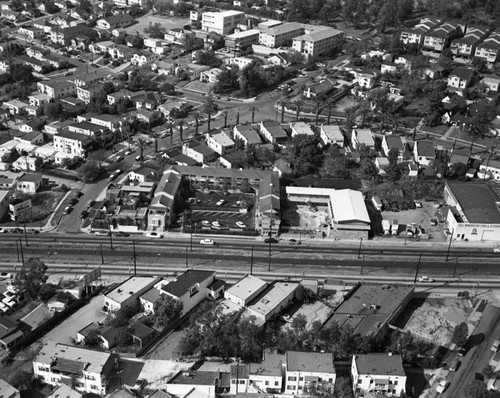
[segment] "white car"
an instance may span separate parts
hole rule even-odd
[[[216,204],[217,206],[221,206],[228,203],[225,199],[223,199],[219,200]]]
[[[5,312],[10,308],[7,305],[1,302],[0,303],[0,312]]]
[[[213,240],[209,239],[202,239],[201,241],[200,239],[200,244],[203,245],[213,245],[211,246],[215,245],[215,242]]]
[[[446,390],[450,383],[450,382],[444,379],[443,380],[442,379],[436,389],[436,391],[438,394],[442,393]]]
[[[130,149],[126,151],[125,150],[124,155],[125,155],[127,156],[133,153],[134,151],[132,149]]]
[[[247,227],[246,224],[240,221],[238,221],[237,223],[236,221],[236,226],[240,228],[245,228]]]
[[[213,227],[219,227],[220,229],[221,225],[218,221],[214,221],[211,223]]]
[[[200,222],[202,223],[201,224],[204,226],[210,226],[210,222],[208,220],[204,220]]]
[[[163,234],[155,232],[149,232],[145,234],[146,237],[155,239],[159,239],[163,238]]]
[[[494,247],[493,250],[494,253],[500,253],[500,246],[496,246],[498,247]]]
[[[108,231],[97,231],[96,230],[95,235],[100,236],[109,236],[110,234],[110,232]]]
[[[433,283],[434,281],[434,279],[424,275],[423,276],[419,276],[418,281],[420,282],[429,283]]]
[[[4,228],[0,228],[0,233],[7,233],[8,231]]]

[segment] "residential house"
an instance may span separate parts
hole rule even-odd
[[[112,312],[125,309],[137,310],[139,307],[139,297],[154,286],[160,279],[155,277],[137,276],[131,276],[111,291],[105,294],[105,306],[107,307],[107,311]]]
[[[159,231],[164,231],[172,223],[175,213],[175,206],[180,197],[181,190],[179,188],[181,181],[181,176],[175,169],[170,169],[165,172],[157,186],[154,196],[150,204],[148,214],[148,230]]]
[[[50,36],[52,42],[57,44],[66,45],[72,40],[81,37],[86,37],[90,35],[93,29],[86,25],[82,24],[81,25],[73,26],[57,30],[52,30]]]
[[[461,38],[457,38],[452,41],[450,47],[451,52],[455,55],[459,57],[468,58],[472,58],[475,53],[477,45],[485,38],[488,33],[488,29],[483,27],[467,26],[467,33]]]
[[[35,194],[42,185],[42,174],[24,173],[17,181],[16,186],[16,190],[26,194]]]
[[[162,114],[161,112],[154,110],[150,110],[142,108],[138,110],[137,110],[135,114],[137,119],[141,120],[151,125],[161,120]]]
[[[44,93],[48,95],[52,99],[59,99],[65,97],[72,96],[76,95],[77,91],[76,86],[72,82],[62,81],[55,82],[47,81],[38,81],[37,84],[37,88],[40,93]]]
[[[287,133],[283,129],[278,122],[270,120],[266,121],[262,121],[260,124],[260,132],[267,141],[273,144],[282,144],[287,141],[288,137]]]
[[[139,166],[139,167],[129,172],[128,177],[128,179],[130,183],[139,184],[143,183],[149,180],[154,176],[155,172],[155,170],[146,166]]]
[[[429,32],[425,34],[423,44],[424,49],[433,51],[438,52],[442,52],[449,44],[452,39],[461,35],[463,28],[458,24],[451,22],[445,22]]]
[[[327,80],[323,80],[325,81],[314,83],[305,87],[304,88],[303,93],[305,97],[310,99],[313,98],[326,95],[327,94],[334,89],[334,85],[331,81]]]
[[[433,141],[429,140],[419,140],[414,142],[414,157],[415,161],[421,166],[430,166],[433,164],[436,157],[436,153]]]
[[[24,122],[18,125],[19,127],[19,131],[26,133],[34,132],[38,129],[42,122],[40,120],[36,119],[32,119]],[[42,134],[41,141],[42,143],[43,141],[43,136]]]
[[[494,63],[499,60],[500,46],[500,31],[496,31],[491,33],[489,37],[488,37],[481,43],[477,45],[475,53],[475,57],[482,59],[489,63]]]
[[[475,74],[475,70],[463,67],[458,67],[453,69],[453,70],[448,77],[448,86],[460,89],[463,89],[469,86],[473,81]]]
[[[136,51],[133,55],[130,61],[132,65],[138,66],[141,67],[147,65],[151,65],[156,62],[160,59],[160,54],[150,51]]]
[[[335,384],[336,374],[332,353],[314,352],[307,352],[287,351],[285,355],[285,394],[299,395],[305,392],[303,391],[312,387],[321,388],[327,391],[332,391]]]
[[[61,385],[54,389],[51,394],[46,397],[47,398],[82,398],[82,394],[81,393],[76,391],[72,388],[69,386],[65,384],[61,384]]]
[[[369,89],[371,89],[375,84],[377,76],[375,73],[369,73],[357,72],[356,75],[356,82],[360,88]]]
[[[218,68],[212,68],[207,71],[204,71],[200,73],[200,81],[202,82],[214,84],[218,81],[218,77],[223,71],[222,69]]]
[[[124,99],[130,99],[135,93],[126,89],[120,89],[119,91],[107,95],[107,101],[109,105],[113,105]]]
[[[403,158],[405,150],[405,146],[400,136],[394,135],[386,135],[383,137],[382,144],[382,149],[383,149],[386,156],[388,156],[390,150],[394,148],[398,150],[399,155],[398,157],[398,161],[403,161]]]
[[[12,386],[4,380],[0,378],[0,396],[4,398],[21,398],[21,396],[20,391]]]
[[[36,158],[32,156],[21,156],[17,159],[11,164],[11,168],[14,170],[21,171],[38,171]]]
[[[111,379],[112,373],[116,365],[115,362],[118,358],[116,354],[90,350],[49,341],[44,343],[41,349],[33,361],[34,376],[42,382],[56,386],[71,383],[77,391],[92,393],[99,395],[105,395],[108,391],[108,385]]]
[[[32,27],[27,26],[25,27],[21,26],[18,30],[18,35],[21,36],[27,41],[29,40],[32,41],[36,38],[37,39],[43,36],[45,34],[44,33],[43,29]]]
[[[295,123],[290,123],[291,131],[291,136],[292,138],[298,135],[306,135],[313,136],[314,134],[313,130],[311,128],[308,123],[302,122],[297,122]]]
[[[3,102],[2,107],[10,112],[11,115],[19,115],[25,113],[26,113],[26,108],[30,105],[26,103],[16,99],[12,100]]]
[[[212,149],[220,155],[224,155],[229,149],[233,148],[235,144],[233,140],[229,136],[223,132],[211,135],[207,133],[206,136],[206,142],[208,147]]]
[[[28,96],[29,103],[31,106],[38,107],[42,107],[42,106],[51,102],[51,98],[48,94],[42,93],[37,93],[35,92],[29,95]]]
[[[273,53],[266,58],[267,62],[276,66],[280,66],[287,67],[291,65],[291,63],[288,54],[284,52],[280,53]]]
[[[94,84],[96,85],[82,86],[77,87],[77,98],[84,102],[84,103],[89,104],[92,98],[93,98],[98,94],[102,93],[103,91],[103,85],[101,84]]]
[[[187,156],[191,158],[196,160],[199,164],[205,164],[214,161],[217,157],[217,152],[205,145],[197,141],[193,140],[183,144],[182,153]]]
[[[53,136],[54,148],[58,151],[72,156],[73,157],[78,157],[85,158],[89,150],[91,149],[93,142],[92,138],[87,135],[70,131],[62,131],[57,134]]]
[[[3,349],[7,349],[16,343],[20,339],[23,337],[24,333],[20,330],[19,326],[19,322],[5,315],[0,315],[0,345]],[[3,203],[10,198],[10,191],[0,191],[0,215],[3,207]]]
[[[139,348],[143,348],[147,344],[154,338],[156,334],[155,330],[143,324],[144,323],[137,322],[131,326],[131,333],[133,341]]]
[[[130,14],[126,13],[122,13],[120,14],[114,15],[97,20],[96,26],[103,29],[112,30],[118,28],[124,28],[134,24],[135,20]]]
[[[375,149],[375,143],[372,131],[368,128],[360,129],[357,128],[352,130],[351,137],[351,143],[354,149],[358,150],[361,145],[363,145],[370,149]]]
[[[401,355],[380,353],[371,353],[367,354],[354,355],[351,367],[351,372],[353,383],[353,390],[357,396],[371,393],[373,394],[397,397],[406,392],[406,387],[407,377],[403,365]]]
[[[389,61],[385,61],[381,64],[380,73],[383,74],[387,73],[389,74],[393,74],[397,72],[398,70],[398,64],[397,64],[394,62]]]
[[[161,98],[159,94],[155,92],[138,92],[130,98],[132,102],[137,109],[144,108],[148,110],[155,110],[161,102]]]
[[[241,57],[233,56],[235,57],[230,57],[225,59],[224,61],[226,65],[230,66],[234,65],[238,66],[240,70],[241,70],[249,65],[253,62],[254,62],[254,59],[240,56]]]
[[[323,125],[322,123],[320,131],[320,138],[324,146],[337,144],[341,148],[343,148],[345,139],[343,134],[339,126],[335,125]]]
[[[242,140],[245,146],[252,145],[260,145],[262,141],[259,135],[255,129],[249,125],[235,125],[233,129],[233,136],[235,140]]]
[[[249,382],[250,386],[255,386],[259,390],[268,393],[282,393],[284,375],[285,377],[284,366],[285,359],[284,355],[272,353],[265,351],[263,355],[263,359],[261,363],[250,363],[249,374]]]
[[[500,84],[500,76],[489,74],[491,75],[484,75],[482,80],[481,80],[486,86],[488,91],[491,92],[499,92]]]

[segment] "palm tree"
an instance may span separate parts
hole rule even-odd
[[[496,150],[496,145],[491,145],[488,149],[489,154],[488,157],[486,165],[486,169],[484,175],[484,179],[486,179],[486,173],[488,170],[491,158],[492,158],[493,154],[495,154]]]
[[[367,116],[371,113],[371,110],[369,104],[366,102],[362,102],[358,109],[357,114],[361,116],[362,117],[361,126],[362,127],[364,127]]]
[[[239,118],[240,120],[240,114],[239,107],[237,112],[236,119],[236,125],[239,125],[240,121]]]
[[[318,97],[317,97],[313,99],[313,100],[315,112],[315,125],[318,125],[319,120],[319,116],[322,110],[323,100]]]
[[[287,104],[286,100],[283,98],[282,98],[276,102],[279,107],[281,107],[281,123],[284,123],[284,114],[285,108]]]
[[[185,125],[185,121],[184,119],[180,119],[177,123],[177,127],[179,128],[180,138],[181,144],[183,140],[183,129]]]
[[[195,134],[197,137],[199,130],[199,122],[200,114],[197,112],[196,112],[192,115],[194,116],[195,124]]]
[[[334,101],[330,98],[329,97],[326,101],[328,108],[327,125],[331,124],[330,123],[331,115],[333,106],[334,106],[335,101]]]
[[[253,105],[249,107],[249,109],[251,112],[251,123],[254,124],[254,122],[255,112],[259,110],[258,109],[256,106]]]
[[[297,123],[299,121],[300,111],[303,104],[303,101],[299,99],[296,99],[292,101],[292,103],[295,107],[296,113],[296,119]]]
[[[224,128],[227,127],[228,110],[224,110],[223,112],[224,118],[224,126],[223,126]]]
[[[212,131],[211,130],[211,112],[210,112],[206,115],[208,115],[207,126],[208,132]]]
[[[140,152],[140,159],[142,162],[143,158],[144,149],[147,145],[147,140],[143,138],[139,138],[138,137],[137,142]]]
[[[165,124],[167,128],[169,128],[170,136],[170,140],[171,146],[173,143],[173,125],[174,125],[172,120],[167,120]]]

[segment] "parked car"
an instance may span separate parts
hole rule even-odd
[[[85,219],[87,218],[89,214],[87,210],[83,210],[80,214],[80,219],[84,220]]]
[[[214,221],[211,223],[213,227],[215,227],[220,228],[222,226],[218,221]]]
[[[88,207],[86,208],[88,208],[92,207],[95,203],[95,200],[90,200],[92,201],[88,202],[86,206]]]
[[[163,234],[155,232],[149,232],[145,234],[145,237],[156,239],[160,239],[163,238]]]
[[[40,232],[40,231],[34,228],[27,228],[26,231],[27,234],[39,234]]]
[[[114,232],[113,235],[117,237],[129,237],[130,235],[131,234],[121,231],[117,231],[119,232]]]
[[[438,225],[438,220],[434,218],[430,218],[429,221],[429,222],[431,226],[435,226]]]
[[[124,157],[120,155],[115,158],[115,163],[117,163],[123,160],[124,158]]]
[[[211,246],[215,245],[215,242],[213,240],[209,239],[202,239],[201,241],[200,239],[200,244],[203,245],[213,245]]]
[[[71,206],[66,206],[64,210],[63,215],[67,215],[71,213],[73,209]]]
[[[493,248],[493,252],[496,253],[500,253],[500,246],[497,246]]]
[[[444,379],[440,381],[436,389],[436,391],[438,394],[442,393],[446,390],[450,383],[450,382]]]
[[[1,272],[0,275],[0,280],[12,279],[14,276],[14,274],[6,272]]]
[[[240,221],[238,221],[237,223],[236,221],[236,226],[240,228],[247,228],[246,224]]]
[[[295,239],[290,239],[289,238],[288,245],[301,245],[301,242]]]
[[[270,243],[272,244],[279,243],[279,240],[278,240],[274,238],[266,238],[264,241],[264,243]]]
[[[210,226],[210,222],[208,220],[204,220],[200,222],[202,223],[201,224],[204,226]]]
[[[110,232],[108,231],[97,231],[96,230],[95,235],[100,236],[109,236],[110,234]]]
[[[449,367],[449,371],[453,372],[457,371],[457,370],[461,363],[459,359],[458,358],[454,358],[450,363]]]
[[[228,203],[227,201],[228,200],[222,199],[217,202],[216,203],[217,206],[221,206]]]
[[[135,157],[136,162],[137,161],[141,161],[142,159],[143,158],[139,155]]]
[[[19,234],[20,234],[24,233],[23,229],[19,228],[13,228],[9,230],[10,233]]]
[[[134,153],[134,150],[133,149],[129,149],[125,151],[124,154],[126,156],[130,155],[130,154]]]
[[[4,228],[0,228],[0,233],[6,233],[9,231]]]
[[[428,283],[433,283],[434,281],[434,279],[432,278],[427,277],[429,276],[422,275],[424,276],[419,276],[418,279],[419,282]]]

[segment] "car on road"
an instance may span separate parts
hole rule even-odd
[[[115,232],[114,231],[113,236],[118,237],[129,237],[130,235],[131,234],[121,231],[117,231],[119,232]]]
[[[240,228],[247,228],[246,224],[240,221],[238,221],[237,223],[236,221],[236,226]]]
[[[27,234],[36,234],[40,233],[40,231],[34,228],[27,228],[26,231]]]
[[[289,238],[288,245],[301,245],[301,242],[295,239],[290,239]]]
[[[72,199],[71,199],[69,203],[71,203],[69,204],[73,206],[76,205],[78,203],[78,199],[74,198]]]
[[[0,228],[0,233],[7,233],[8,231],[8,230],[4,228]]]
[[[91,201],[87,203],[87,208],[88,208],[92,207],[95,203],[95,200],[91,200]]]
[[[200,244],[203,245],[213,245],[211,246],[215,245],[215,242],[213,240],[209,239],[202,239],[201,241],[200,239]]]
[[[117,163],[123,160],[124,158],[124,157],[120,155],[115,158],[115,163]]]
[[[64,210],[63,215],[67,215],[71,213],[73,209],[72,206],[66,206]]]
[[[204,226],[210,226],[210,221],[206,220],[202,220],[204,221],[201,221],[201,224]]]
[[[83,210],[80,214],[80,219],[84,220],[85,219],[87,218],[89,214],[87,210]]]
[[[217,221],[213,221],[211,224],[213,227],[220,228],[222,225]]]
[[[279,243],[279,240],[278,240],[274,238],[266,238],[264,241],[264,243],[268,243],[272,244]]]
[[[424,283],[433,283],[434,281],[434,279],[429,277],[425,275],[418,277],[418,281]]]
[[[135,157],[136,162],[137,161],[141,161],[142,159],[143,158],[139,155]]]
[[[447,388],[449,386],[450,382],[444,379],[440,381],[436,389],[436,392],[439,394],[443,393]]]
[[[80,191],[79,191],[76,196],[76,198],[80,198],[80,197],[84,196],[84,193]]]
[[[124,154],[125,156],[132,155],[130,154],[134,153],[134,150],[133,149],[129,149],[125,151]]]
[[[118,169],[114,171],[109,177],[109,179],[110,181],[114,179],[123,172],[121,171],[123,170]]]
[[[0,275],[0,280],[12,279],[14,276],[14,274],[6,272],[1,272]]]
[[[111,234],[109,233],[111,232],[107,231],[101,230],[103,231],[97,231],[96,230],[95,235],[100,236],[108,236]]]
[[[8,231],[11,233],[17,234],[21,234],[24,233],[23,229],[19,228],[12,228]]]
[[[450,363],[449,366],[449,371],[451,372],[456,372],[461,363],[459,359],[455,357]]]
[[[149,232],[144,235],[144,236],[150,238],[156,239],[160,239],[163,238],[163,234],[155,232]]]
[[[493,248],[493,252],[496,253],[500,253],[500,246],[497,246]]]
[[[224,199],[222,199],[217,202],[216,203],[217,206],[221,206],[228,203],[228,201]]]

